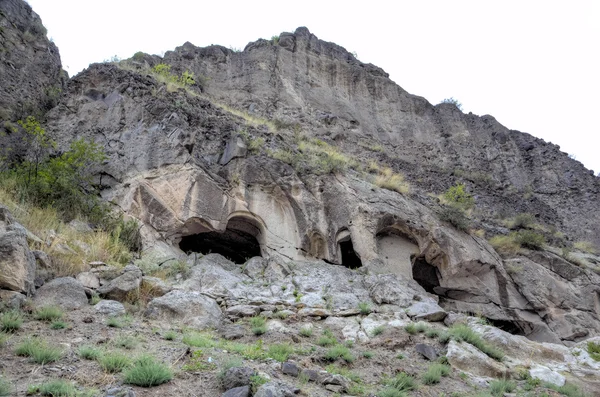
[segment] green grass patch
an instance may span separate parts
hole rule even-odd
[[[385,331],[385,327],[383,326],[378,326],[372,330],[372,336],[376,336],[380,335]]]
[[[492,395],[498,397],[502,397],[506,393],[510,393],[516,389],[516,384],[510,380],[502,379],[497,379],[499,380],[494,380],[490,382],[489,389]]]
[[[102,354],[101,350],[92,346],[86,345],[84,345],[79,347],[78,352],[79,356],[85,359],[90,360],[98,360]]]
[[[108,373],[116,373],[120,372],[126,368],[130,366],[131,362],[128,356],[122,353],[118,352],[110,352],[99,356],[98,362],[103,370]]]
[[[167,331],[163,336],[163,339],[170,341],[172,341],[176,339],[177,337],[177,332],[170,330],[171,331]]]
[[[117,337],[114,341],[114,345],[117,347],[126,349],[131,350],[138,346],[139,341],[136,337],[130,336],[122,336],[122,335]]]
[[[294,348],[287,344],[274,344],[269,346],[267,351],[267,355],[277,361],[282,362],[287,361],[289,356],[294,352]]]
[[[34,363],[45,364],[57,361],[61,358],[63,353],[60,348],[50,346],[43,340],[36,338],[31,338],[24,341],[17,346],[15,350],[15,353],[20,356],[30,357]]]
[[[56,320],[51,323],[50,328],[55,330],[64,329],[68,327],[68,323],[65,322],[61,320]]]
[[[578,389],[578,387],[572,384],[566,383],[562,386],[558,386],[550,383],[545,383],[543,387],[556,391],[561,394],[568,397],[587,397],[585,393]]]
[[[73,397],[77,396],[77,391],[75,387],[72,383],[62,380],[51,380],[40,385],[36,387],[37,391],[43,396],[62,397]]]
[[[433,363],[435,364],[431,364],[426,372],[422,377],[422,382],[427,385],[430,385],[439,383],[442,377],[446,376],[450,373],[451,367],[447,365],[438,363]]]
[[[302,327],[299,332],[300,335],[307,338],[312,336],[313,332],[313,331],[312,327],[304,326],[306,327]]]
[[[0,314],[0,331],[8,333],[13,333],[20,329],[23,323],[23,318],[21,314],[17,311],[10,311]]]
[[[2,376],[0,376],[0,397],[10,396],[13,392],[13,387],[11,383],[6,379]]]
[[[42,321],[51,322],[56,321],[62,319],[64,314],[61,308],[56,306],[51,305],[49,306],[45,306],[41,307],[36,310],[34,315],[35,319]]]
[[[250,377],[250,384],[252,392],[253,396],[254,395],[260,386],[268,382],[268,379],[258,374],[255,374]]]
[[[251,327],[251,329],[254,335],[261,335],[266,333],[267,331],[266,322],[266,318],[262,316],[256,316],[249,319]]]
[[[182,370],[190,372],[194,372],[211,371],[216,369],[216,364],[209,362],[205,360],[203,350],[197,350],[192,353],[188,363],[182,366]]]
[[[106,325],[113,328],[123,328],[129,326],[133,322],[133,318],[129,315],[124,315],[120,316],[112,316],[107,319]]]
[[[144,355],[135,360],[134,364],[124,372],[124,382],[128,384],[144,387],[153,387],[170,381],[173,377],[173,372],[168,366],[163,363],[159,362],[152,356]]]
[[[591,341],[587,343],[587,350],[590,357],[596,361],[600,361],[600,343],[596,343]]]
[[[0,347],[3,347],[5,345],[9,338],[9,334],[2,332],[0,332]]]
[[[362,380],[358,374],[349,370],[350,369],[333,364],[329,364],[329,365],[325,367],[325,369],[328,373],[333,374],[338,374],[343,376],[349,379],[353,382],[360,383],[362,383]]]
[[[500,361],[504,358],[504,353],[499,349],[485,342],[479,334],[478,334],[465,324],[458,324],[450,328],[449,332],[452,338],[453,339],[459,342],[464,341],[474,346],[487,355],[495,360]]]
[[[441,332],[439,329],[434,328],[430,328],[425,331],[425,335],[430,338],[436,338],[440,336]]]
[[[217,346],[218,342],[213,339],[212,335],[204,333],[196,332],[191,332],[185,334],[183,338],[183,343],[189,346],[201,348],[209,348]]]
[[[342,345],[337,345],[332,347],[327,350],[323,357],[326,360],[331,361],[335,361],[341,359],[348,363],[352,363],[355,359],[355,358],[347,347]]]
[[[367,315],[371,313],[371,309],[369,304],[366,302],[361,302],[358,304],[358,308],[361,314],[366,315]]]

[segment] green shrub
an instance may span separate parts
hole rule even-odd
[[[383,326],[378,326],[372,330],[372,336],[377,336],[381,334],[385,331],[385,327]]]
[[[110,352],[99,356],[98,362],[103,370],[108,373],[116,373],[120,372],[126,368],[129,367],[131,363],[129,358],[127,355],[117,352]]]
[[[416,389],[416,382],[414,378],[410,375],[404,372],[399,372],[395,377],[390,379],[385,382],[385,385],[396,390],[403,392],[407,392]]]
[[[177,338],[177,334],[175,331],[171,330],[170,330],[166,332],[163,337],[166,341],[167,340],[171,341],[176,339]]]
[[[500,253],[508,255],[513,255],[518,253],[521,247],[521,245],[516,241],[514,233],[509,234],[511,235],[498,235],[493,237],[488,241],[493,248]]]
[[[62,356],[62,350],[58,348],[49,346],[46,341],[36,338],[30,338],[19,344],[16,348],[15,353],[20,356],[30,357],[34,363],[42,364],[58,361]]]
[[[515,383],[508,380],[505,379],[501,380],[494,380],[490,382],[490,391],[493,396],[500,397],[504,396],[505,393],[511,393],[516,387]]]
[[[574,248],[583,252],[586,252],[592,254],[596,254],[597,252],[595,245],[590,242],[586,241],[578,241],[573,244]]]
[[[106,325],[113,328],[122,328],[127,326],[131,324],[133,320],[131,316],[126,314],[127,315],[116,316],[112,316],[107,319]]]
[[[407,395],[405,392],[396,390],[396,389],[389,387],[385,389],[378,392],[377,395],[379,397],[407,397]]]
[[[470,220],[466,214],[465,210],[462,207],[450,205],[443,205],[439,213],[440,220],[449,223],[458,229],[462,231],[467,231],[470,226]]]
[[[44,306],[37,309],[34,316],[37,320],[49,322],[60,320],[64,314],[61,308],[56,306]]]
[[[23,323],[23,319],[21,314],[16,311],[8,311],[0,315],[0,331],[4,332],[8,332],[10,333],[15,332],[20,329]]]
[[[287,344],[275,344],[269,346],[267,351],[267,355],[277,361],[282,362],[287,361],[290,354],[292,354],[294,351],[293,347]]]
[[[118,347],[130,350],[135,348],[138,344],[139,343],[138,339],[132,336],[118,336],[114,341],[114,345]]]
[[[323,335],[317,340],[317,344],[320,346],[327,347],[335,345],[338,343],[337,339],[332,335]]]
[[[408,194],[410,191],[410,186],[404,179],[404,175],[398,173],[394,173],[392,169],[387,167],[379,171],[379,175],[375,178],[375,185],[382,188],[393,191],[403,194]]]
[[[365,358],[370,359],[374,357],[374,353],[370,351],[366,351],[362,353],[362,356]]]
[[[544,384],[545,387],[556,391],[565,396],[570,397],[586,397],[586,394],[578,389],[576,385],[566,383],[562,386],[557,386],[553,384],[549,383]]]
[[[425,331],[425,335],[430,338],[436,338],[440,336],[441,332],[441,331],[435,328],[429,328],[429,329]]]
[[[265,317],[261,316],[256,316],[251,318],[250,317],[250,321],[251,329],[254,335],[261,335],[266,333],[267,331],[266,321]]]
[[[367,315],[371,313],[371,309],[369,304],[366,302],[361,302],[358,304],[358,308],[361,314],[366,315]]]
[[[458,109],[462,111],[462,104],[456,99],[452,97],[450,97],[442,100],[440,103],[446,103],[455,105]]]
[[[173,377],[173,372],[169,367],[162,363],[156,361],[153,357],[145,355],[137,359],[131,367],[124,372],[124,382],[128,384],[144,387],[150,387],[159,385],[170,381]]]
[[[323,358],[330,361],[336,361],[334,360],[342,359],[349,363],[353,362],[355,358],[347,347],[340,345],[336,345],[327,350]]]
[[[77,396],[77,391],[74,385],[69,382],[62,380],[51,380],[53,381],[46,382],[36,387],[38,391],[42,396],[63,397],[73,397]]]
[[[596,343],[591,341],[587,343],[587,350],[590,357],[596,361],[600,361],[600,343]]]
[[[520,214],[519,214],[513,218],[509,225],[511,229],[528,229],[532,227],[535,223],[535,217],[532,215],[528,213],[522,213]]]
[[[416,324],[411,322],[404,327],[404,330],[408,333],[412,335],[414,335],[418,333],[417,329]]]
[[[100,349],[92,347],[93,346],[84,345],[79,347],[78,352],[79,356],[85,359],[90,360],[98,360],[100,357],[102,353]]]
[[[202,350],[197,350],[192,353],[188,363],[184,365],[181,369],[185,371],[193,372],[206,371],[211,371],[217,368],[215,363],[209,362],[204,358]]]
[[[9,334],[3,333],[5,332],[0,332],[0,347],[3,347],[5,345],[9,338]]]
[[[13,387],[11,383],[6,379],[4,377],[0,376],[0,397],[10,396],[13,392]]]
[[[447,376],[449,373],[451,368],[447,365],[442,364],[438,363],[433,363],[435,364],[431,364],[426,372],[423,376],[422,381],[424,384],[429,385],[436,384],[440,382],[442,376]]]
[[[542,249],[545,243],[545,239],[544,236],[533,231],[529,230],[519,230],[515,236],[515,241],[522,246],[530,249],[537,250]]]
[[[253,395],[255,394],[260,386],[268,382],[268,379],[258,374],[255,374],[250,377],[250,383],[252,394]]]
[[[457,206],[464,209],[468,209],[474,206],[474,200],[473,196],[468,193],[465,188],[465,184],[457,184],[454,186],[450,187],[447,191],[443,193],[443,197],[446,202],[452,206]]]
[[[61,320],[56,320],[51,323],[51,329],[55,329],[56,330],[60,329],[64,329],[68,327],[68,324],[65,322]]]
[[[300,329],[299,334],[304,337],[311,337],[313,332],[313,331],[312,327],[305,326]]]

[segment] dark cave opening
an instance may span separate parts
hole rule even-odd
[[[359,268],[362,266],[362,262],[360,258],[354,250],[352,242],[349,236],[338,242],[341,254],[342,265],[348,268],[353,269]]]
[[[244,264],[250,257],[261,256],[261,248],[257,238],[260,234],[260,228],[243,218],[235,218],[230,220],[225,231],[221,232],[212,231],[184,236],[178,245],[185,253],[194,252],[205,254],[216,253],[220,254],[237,264]]]
[[[514,335],[525,335],[525,333],[518,323],[513,321],[505,320],[499,320],[488,318],[486,318],[487,322],[491,325],[504,331]]]
[[[413,279],[419,283],[426,291],[430,293],[435,294],[434,288],[440,286],[440,284],[437,269],[436,267],[426,262],[424,258],[415,258],[412,268]]]

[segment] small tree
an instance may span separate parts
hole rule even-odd
[[[462,111],[462,104],[456,99],[452,97],[448,98],[446,98],[441,101],[440,103],[449,103],[455,105],[458,109]]]
[[[443,195],[444,199],[451,205],[460,207],[466,210],[471,208],[474,204],[474,200],[473,196],[468,193],[465,189],[465,184],[457,184],[449,188]]]

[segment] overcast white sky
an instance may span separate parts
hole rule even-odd
[[[73,76],[89,64],[117,56],[124,59],[139,51],[158,55],[188,41],[198,46],[217,44],[242,49],[249,42],[305,26],[321,39],[334,42],[357,54],[360,60],[382,67],[396,83],[411,93],[422,96],[435,104],[448,97],[457,98],[463,105],[463,111],[481,115],[490,114],[507,127],[526,132],[561,146],[561,150],[573,155],[589,169],[600,172],[600,39],[600,0],[522,0],[484,1],[480,0],[398,1],[253,1],[195,1],[174,0],[157,2],[134,0],[83,1],[79,0],[27,0],[48,28],[48,34],[59,47],[64,68]]]

